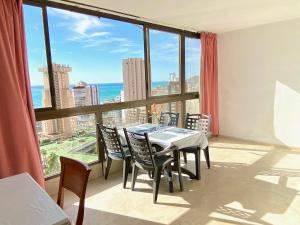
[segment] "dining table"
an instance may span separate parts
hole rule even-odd
[[[202,149],[205,149],[208,145],[208,141],[207,137],[203,131],[197,130],[193,130],[176,127],[168,126],[162,126],[159,124],[146,123],[141,125],[132,126],[125,128],[129,131],[141,134],[147,133],[150,141],[152,145],[156,145],[160,146],[162,150],[155,153],[156,155],[169,154],[173,154],[175,163],[180,163],[180,156],[179,151],[184,148],[198,146]],[[182,173],[186,174],[192,179],[196,179],[196,175],[185,167],[181,167]],[[119,134],[121,138],[121,142],[126,143],[125,135],[123,131],[119,130]]]
[[[28,173],[22,173],[20,174],[1,179],[0,180],[0,224],[3,225],[71,225],[71,223],[66,215],[63,211],[53,200],[46,192],[45,190],[40,187]]]

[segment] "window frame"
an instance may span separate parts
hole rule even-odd
[[[200,50],[200,61],[199,76],[199,87],[198,89],[200,93],[201,90],[200,84],[201,78],[201,54],[202,54]],[[184,85],[183,90],[184,88],[185,93],[190,93],[193,91],[188,91],[186,87],[186,74],[184,77]],[[184,51],[184,75],[186,72],[186,66],[185,68],[186,64],[185,57],[186,50],[184,47],[183,51]],[[183,43],[186,43],[186,39],[188,38],[192,39],[196,39],[198,38],[187,36],[185,36],[183,41],[185,42]],[[201,46],[200,44],[199,46]],[[186,45],[185,46],[186,48]]]
[[[122,16],[118,15],[112,11],[108,13],[103,11],[97,11],[97,6],[92,9],[87,5],[81,4],[86,7],[80,7],[51,1],[35,0],[24,0],[23,4],[39,7],[42,9],[42,13],[44,32],[46,53],[51,97],[51,107],[39,108],[34,109],[36,121],[40,121],[88,114],[95,114],[95,127],[97,123],[102,124],[102,112],[139,107],[146,107],[147,112],[149,110],[152,104],[160,104],[174,102],[181,102],[180,120],[183,127],[185,124],[185,115],[186,107],[185,102],[186,100],[199,99],[199,92],[186,92],[185,83],[185,38],[188,37],[198,39],[200,40],[200,33],[180,29],[152,23],[140,20],[139,18],[132,15],[126,15]],[[102,104],[59,109],[56,106],[52,64],[51,47],[51,42],[49,34],[47,7],[55,8],[83,14],[91,16],[101,17],[139,25],[143,27],[145,78],[145,82],[146,98],[142,100],[122,102]],[[160,96],[151,96],[151,94],[150,47],[149,30],[155,30],[172,33],[179,35],[179,73],[180,93]],[[99,135],[97,130],[97,142],[98,160],[89,164],[92,165],[100,163],[105,160],[103,146],[99,139]],[[59,176],[59,174],[55,174],[44,178],[47,180]]]

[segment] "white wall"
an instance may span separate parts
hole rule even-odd
[[[287,21],[241,30],[219,34],[218,39],[218,53],[220,117],[220,135],[231,136],[246,139],[269,143],[280,144],[288,146],[300,147],[300,19]]]

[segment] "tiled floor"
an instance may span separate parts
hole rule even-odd
[[[130,181],[127,189],[123,189],[121,185],[122,180],[121,173],[112,174],[107,181],[101,178],[90,182],[88,186],[85,213],[85,225],[105,225],[166,224],[198,225],[207,224],[288,224],[295,225],[300,224],[300,150],[259,144],[226,138],[216,138],[210,141],[210,150],[212,165],[210,171],[203,160],[201,167],[202,177],[200,181],[184,179],[185,190],[180,193],[176,177],[174,177],[175,193],[168,193],[168,186],[166,180],[161,183],[158,199],[158,204],[152,204],[152,195],[151,182],[146,174],[139,175],[135,192],[130,191]],[[75,219],[77,205],[76,198],[67,193],[65,212]],[[193,167],[192,155],[189,155],[189,168]]]

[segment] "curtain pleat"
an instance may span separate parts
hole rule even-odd
[[[218,100],[218,76],[217,53],[217,35],[212,33],[207,33],[203,32],[201,35],[201,91],[200,96],[201,94],[201,112],[204,114],[210,114],[212,118],[212,122],[211,129],[213,135],[219,135],[219,110],[218,105],[219,107]]]
[[[1,178],[25,172],[29,173],[43,188],[44,186],[44,179],[35,124],[36,124],[31,94],[26,50],[24,24],[22,5],[22,1],[10,0],[0,0],[0,91],[0,178]]]

